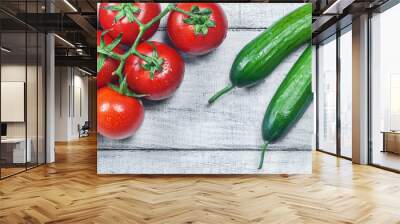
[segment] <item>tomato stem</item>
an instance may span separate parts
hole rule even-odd
[[[114,59],[122,61],[120,60],[123,60],[123,55],[116,53],[112,51],[108,51],[100,47],[97,48],[97,53],[106,55]]]
[[[143,25],[139,25],[140,28],[138,29],[140,30],[138,35],[134,43],[129,51],[124,55],[126,58],[131,54],[134,52],[137,52],[136,49],[146,29],[142,28],[144,27]]]
[[[133,52],[130,53],[134,54],[140,58],[144,61],[148,63],[150,63],[150,58],[147,56],[142,54],[135,49]]]
[[[140,27],[142,27],[144,25],[138,18],[134,16],[133,19],[139,26]]]
[[[171,3],[159,14],[159,15],[155,17],[146,24],[144,25],[143,29],[146,30],[151,27],[151,26],[162,18],[170,12],[176,9],[176,8],[175,4]]]
[[[184,10],[176,7],[175,6],[174,11],[176,11],[192,17],[196,17],[199,16],[191,12],[187,11]]]
[[[125,63],[125,61],[123,60],[121,60],[119,65],[117,69],[118,70],[115,70],[113,74],[117,75],[119,79],[119,83],[120,82],[122,81],[124,77],[123,74],[123,70]]]
[[[201,34],[202,35],[207,35],[209,28],[212,28],[216,26],[216,25],[215,21],[210,18],[212,13],[212,10],[208,8],[201,10],[198,6],[194,5],[194,7],[193,5],[190,12],[186,11],[176,7],[175,11],[188,15],[188,18],[183,19],[183,22],[194,27],[194,33],[196,36]]]
[[[260,161],[258,169],[262,169],[263,166],[265,153],[267,149],[269,143],[267,141],[262,145],[262,149]]]
[[[156,66],[158,70],[162,63],[162,59],[151,56],[144,55],[137,51],[137,47],[142,39],[145,32],[157,22],[165,16],[170,12],[174,10],[191,16],[199,16],[193,13],[185,11],[176,7],[176,4],[170,3],[161,13],[145,24],[140,21],[137,17],[133,15],[136,11],[132,9],[132,13],[128,15],[128,13],[120,16],[129,16],[129,19],[132,19],[132,21],[137,23],[139,27],[139,33],[130,49],[124,54],[119,54],[112,51],[112,49],[107,49],[107,47],[102,44],[97,48],[97,53],[107,56],[120,61],[118,68],[112,73],[118,76],[120,85],[117,87],[113,86],[113,89],[121,94],[129,96],[138,97],[144,96],[133,93],[128,87],[126,77],[123,73],[124,66],[127,59],[131,54],[135,55],[147,63],[147,64]],[[116,10],[120,8],[113,8],[110,10]],[[120,7],[122,10],[126,5]]]

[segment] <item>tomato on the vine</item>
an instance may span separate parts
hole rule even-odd
[[[122,95],[117,92],[109,87],[104,87],[97,90],[97,106],[98,126],[98,130],[100,134],[106,137],[113,139],[122,139],[127,138],[131,136],[138,130],[142,123],[144,119],[144,107],[140,101],[133,97]]]
[[[120,62],[119,61],[106,56],[101,56],[105,58],[104,63],[101,68],[97,73],[97,87],[100,88],[107,85],[109,83],[113,82],[117,80],[117,76],[113,76],[113,72],[117,69]],[[102,37],[106,45],[111,44],[109,43],[113,42],[112,38],[106,34]],[[121,47],[117,45],[113,50],[115,53],[122,54],[124,53],[124,51]],[[97,46],[100,46],[101,38],[102,31],[98,30],[97,33]],[[99,54],[97,54],[97,60],[99,60]]]
[[[140,53],[147,56],[151,61],[147,62],[135,55],[128,56],[125,66],[125,73],[129,88],[133,90],[135,93],[148,95],[144,98],[151,100],[162,100],[171,96],[176,90],[182,82],[184,74],[184,62],[181,56],[174,49],[163,43],[153,41],[151,42],[145,42],[138,45],[137,50]]]
[[[121,43],[129,46],[133,44],[137,37],[139,33],[139,25],[135,21],[133,17],[135,17],[141,22],[145,24],[160,14],[161,8],[159,3],[101,3],[99,10],[99,20],[100,24],[104,30],[109,30],[109,33],[114,39],[118,37],[118,35],[122,34],[122,38]],[[141,39],[143,41],[149,39],[157,30],[159,26],[159,21],[155,23],[148,29],[144,33]]]
[[[198,2],[194,3],[180,3],[175,6],[182,10],[190,12],[193,15],[188,15],[178,11],[171,12],[168,19],[167,28],[168,36],[175,47],[186,53],[194,55],[202,55],[208,53],[218,47],[224,40],[227,34],[228,24],[226,16],[220,5],[216,3],[203,3]]]

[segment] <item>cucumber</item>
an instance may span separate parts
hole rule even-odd
[[[247,87],[256,84],[270,74],[280,63],[285,58],[292,52],[305,43],[310,41],[312,32],[311,24],[312,20],[312,7],[311,2],[300,7],[282,18],[250,42],[239,52],[234,61],[230,71],[230,84],[210,98],[208,102],[211,104],[221,96],[236,87]]]
[[[293,66],[277,90],[267,108],[262,125],[262,136],[265,143],[262,148],[261,161],[260,159],[259,169],[261,169],[263,164],[264,156],[268,143],[270,143],[285,135],[302,116],[312,101],[313,97],[312,88],[312,53],[311,45],[302,53],[302,54]]]

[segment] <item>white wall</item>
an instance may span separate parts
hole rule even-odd
[[[1,81],[12,81],[25,82],[26,69],[25,64],[21,65],[22,64],[6,64],[1,66]],[[25,122],[10,122],[12,123],[7,123],[7,137],[25,137],[25,130],[26,126]],[[5,110],[8,108],[1,108],[1,110]]]
[[[26,85],[26,105],[22,106],[20,113],[26,113],[26,119],[21,122],[7,122],[7,137],[12,138],[25,138],[27,135],[30,150],[31,149],[32,160],[30,161],[36,162],[36,158],[38,158],[40,163],[44,163],[45,138],[44,140],[45,132],[44,102],[45,98],[44,93],[45,93],[44,86],[44,74],[41,66],[29,65],[14,63],[10,63],[1,65],[1,82],[24,82]],[[1,107],[2,112],[14,113],[11,111],[6,110],[13,110],[13,108],[7,107]],[[24,90],[20,90],[20,94],[24,94]]]
[[[88,119],[88,78],[83,76],[81,72],[75,68],[69,67],[56,67],[56,76],[55,107],[55,114],[56,126],[55,141],[68,141],[76,139],[79,137],[78,128],[78,124],[83,125]],[[79,108],[80,104],[81,106],[81,114]]]
[[[71,88],[71,92],[73,90],[71,98],[74,102],[71,101],[71,105],[74,105],[73,109],[72,107],[71,126],[70,135],[72,139],[80,137],[79,136],[78,129],[78,125],[83,125],[85,121],[88,121],[88,78],[82,76],[81,77],[82,73],[75,69],[74,72],[74,80],[73,84],[74,88]],[[75,72],[79,72],[78,74]]]
[[[69,84],[68,67],[56,67],[55,70],[55,141],[68,141],[68,135],[69,129],[68,120],[69,114],[68,110],[69,106],[68,100],[69,100],[68,92]]]
[[[22,64],[3,64],[1,67],[1,81],[8,82],[26,82],[25,78],[26,74],[26,68],[28,72],[29,75],[33,72],[36,67],[30,66],[25,67],[25,64],[21,65]],[[8,137],[25,137],[25,130],[26,122],[7,122],[7,133]],[[36,98],[36,89],[34,93],[27,93],[28,99],[29,97],[28,102],[32,101],[32,97]],[[28,113],[28,121],[29,121],[33,120],[30,113],[29,115]],[[7,110],[7,108],[1,108],[1,110]],[[31,128],[32,125],[27,126]],[[35,113],[35,117],[36,119],[36,115]]]

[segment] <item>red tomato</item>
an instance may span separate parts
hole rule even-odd
[[[120,61],[107,57],[100,71],[98,71],[97,76],[97,84],[98,88],[105,86],[109,83],[116,81],[118,79],[117,76],[113,76],[112,73],[118,68],[119,62]],[[107,45],[111,43],[113,41],[111,37],[106,34],[105,36],[104,34],[104,40],[106,44]],[[125,53],[124,52],[124,51],[119,45],[112,50],[116,53],[121,54]],[[97,30],[97,46],[100,46],[101,36],[102,31]],[[97,57],[98,59],[98,55],[97,53]]]
[[[138,52],[151,57],[155,49],[158,53],[158,57],[163,59],[162,70],[154,72],[154,79],[151,79],[151,75],[149,70],[147,70],[143,67],[146,62],[134,55],[129,56],[125,65],[125,74],[127,78],[128,86],[136,93],[149,95],[145,99],[154,100],[161,100],[170,97],[176,90],[182,82],[184,73],[184,62],[182,58],[174,49],[163,43],[151,41],[153,42],[144,42],[137,47]]]
[[[135,98],[127,96],[122,95],[118,93],[109,87],[103,87],[97,91],[97,106],[98,126],[98,130],[100,134],[106,137],[113,139],[122,139],[127,138],[131,136],[138,130],[142,123],[144,119],[144,108],[141,102]]]
[[[181,3],[177,4],[177,7],[186,11],[191,11],[193,6],[198,6],[201,11],[207,8],[213,12],[209,15],[209,20],[214,21],[214,26],[207,27],[208,31],[206,35],[201,33],[195,35],[195,25],[185,23],[184,20],[189,18],[189,16],[177,11],[173,11],[169,16],[167,26],[168,35],[171,41],[177,48],[186,53],[194,55],[202,55],[208,53],[218,47],[222,43],[226,36],[228,27],[227,18],[222,8],[216,3],[201,3],[199,2],[195,3]],[[206,25],[203,20],[199,25]]]
[[[101,3],[99,10],[99,21],[101,25],[104,30],[110,30],[109,35],[114,38],[117,38],[120,33],[122,33],[122,38],[121,43],[129,46],[133,44],[135,40],[139,33],[139,27],[135,21],[130,22],[127,16],[124,16],[114,23],[115,18],[120,11],[108,9],[105,7],[120,6],[123,4],[127,5],[130,4],[140,9],[140,12],[131,13],[143,23],[147,23],[156,16],[160,14],[161,8],[159,3]],[[144,34],[142,38],[141,37],[142,41],[146,40],[152,36],[157,30],[159,25],[159,21],[151,26]]]

